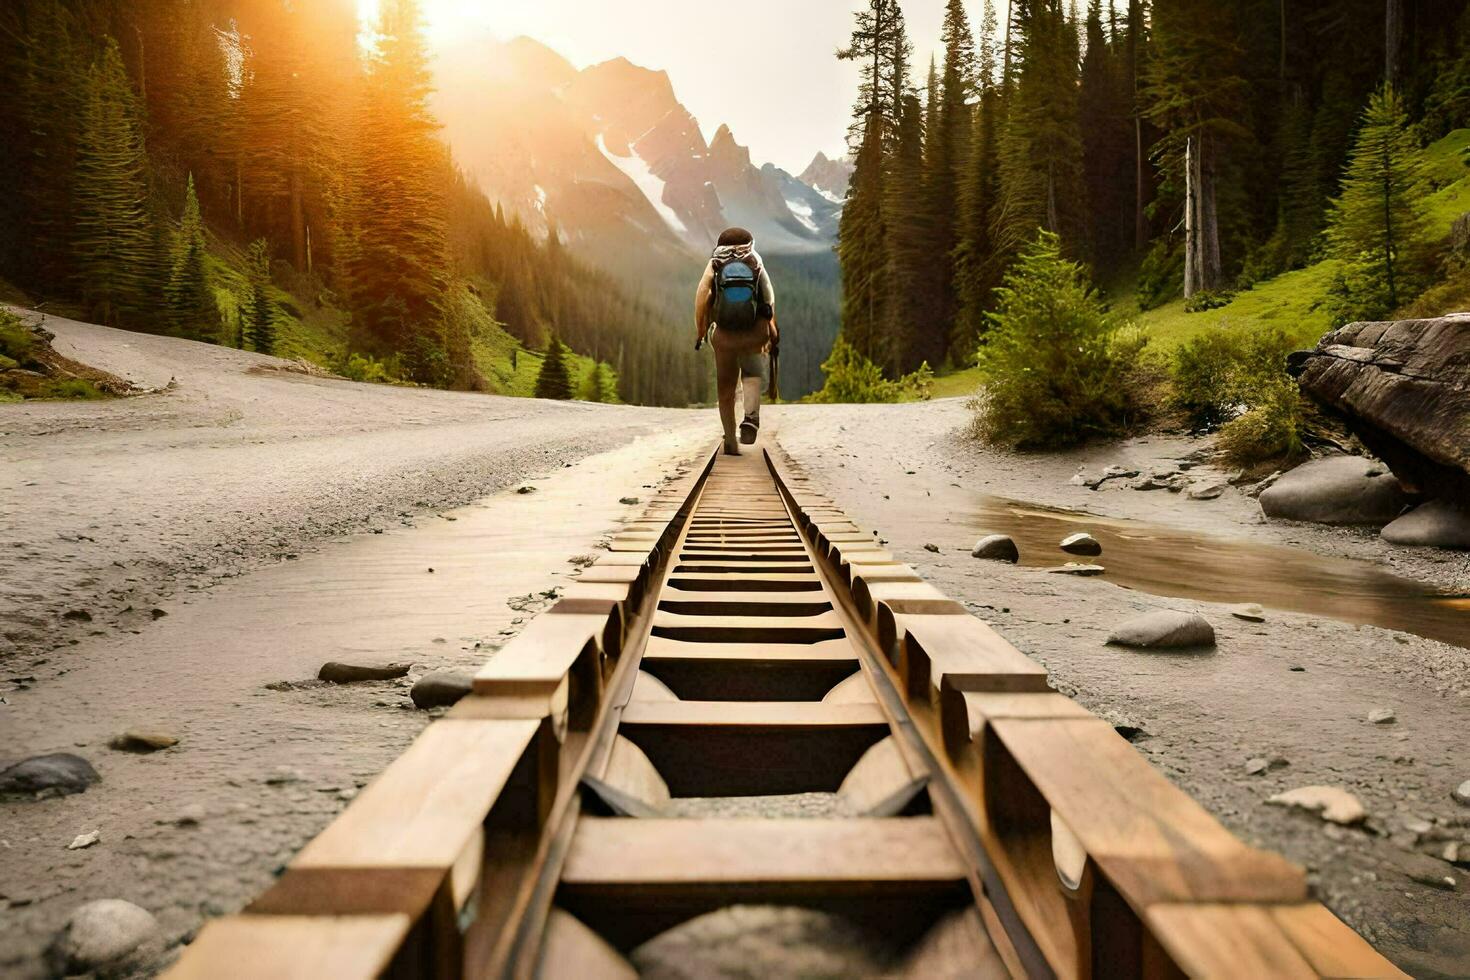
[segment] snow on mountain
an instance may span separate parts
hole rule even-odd
[[[853,169],[853,164],[849,159],[832,160],[819,151],[805,170],[800,174],[798,179],[810,186],[833,203],[840,205],[845,199]]]
[[[534,227],[559,226],[570,245],[598,257],[621,260],[639,253],[704,254],[725,226],[749,227],[764,251],[798,253],[828,251],[835,240],[839,189],[828,160],[820,188],[769,165],[758,168],[724,125],[707,145],[697,121],[678,100],[667,74],[617,58],[579,70],[537,41],[520,38],[505,44],[478,38],[442,55],[436,67],[436,109],[457,161],[491,196]]]
[[[596,144],[600,152],[633,182],[676,233],[686,236],[688,229],[675,210],[665,203],[667,183],[655,174],[645,160],[636,153],[622,156],[613,153],[608,149],[604,134],[597,133]]]

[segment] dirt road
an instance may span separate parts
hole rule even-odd
[[[7,643],[0,657],[0,766],[34,754],[68,751],[89,759],[103,780],[81,795],[0,805],[0,977],[41,975],[41,950],[72,909],[88,899],[125,898],[155,913],[170,945],[189,937],[205,918],[236,910],[413,738],[428,720],[407,698],[409,683],[431,668],[476,668],[575,572],[568,559],[593,551],[655,484],[711,441],[712,414],[540,402],[354,384],[259,369],[274,363],[257,355],[49,320],[67,354],[158,388],[177,378],[173,390],[121,401],[0,406],[0,490],[5,548],[0,553],[0,620]],[[404,680],[332,687],[313,680],[325,660],[416,665]],[[147,756],[111,750],[109,740],[134,727],[178,737],[178,746]],[[99,843],[68,851],[72,839],[96,829]]]

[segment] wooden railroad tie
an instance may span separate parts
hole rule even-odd
[[[1112,727],[1048,687],[1046,671],[884,549],[875,534],[852,523],[790,460],[773,452],[737,457],[715,455],[661,491],[566,594],[480,669],[471,694],[430,727],[293,860],[278,881],[240,914],[209,922],[167,975],[174,978],[633,977],[632,948],[687,919],[737,903],[800,906],[835,912],[910,951],[894,976],[1057,977],[1400,977],[1404,975],[1323,906],[1309,900],[1303,869],[1243,843],[1145,761]],[[760,797],[832,793],[833,815],[813,818],[680,816],[678,802],[695,797]]]

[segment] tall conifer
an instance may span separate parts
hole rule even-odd
[[[205,259],[206,243],[203,223],[192,173],[187,182],[185,205],[179,228],[172,267],[168,280],[167,293],[170,311],[175,329],[180,335],[196,339],[213,341],[217,338],[218,312],[209,283]]]

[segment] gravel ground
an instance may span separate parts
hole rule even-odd
[[[1465,592],[1466,556],[1391,547],[1366,531],[1264,522],[1255,501],[1233,488],[1216,500],[1199,501],[1166,492],[1071,486],[1068,479],[1082,466],[1095,474],[1111,463],[1142,469],[1200,449],[1198,441],[1158,438],[1090,447],[1073,453],[1027,456],[989,451],[967,437],[968,409],[958,399],[914,405],[803,407],[772,412],[776,437],[857,521],[878,529],[896,555],[988,621],[1019,648],[1048,667],[1053,685],[1114,724],[1129,726],[1137,749],[1245,841],[1282,852],[1305,867],[1318,897],[1416,978],[1470,976],[1470,860],[1457,866],[1440,857],[1447,841],[1470,841],[1470,810],[1453,802],[1450,791],[1470,777],[1464,734],[1470,727],[1470,650],[1412,634],[1293,611],[1293,584],[1253,576],[1233,555],[1259,558],[1261,548],[1291,545],[1298,569],[1315,553],[1325,568],[1356,570],[1367,581],[1387,567],[1434,590]],[[970,558],[969,551],[982,533],[1016,533],[1033,521],[1026,508],[995,507],[990,496],[1071,510],[1065,527],[1129,537],[1129,554],[1155,547],[1153,576],[1127,570],[1162,595],[1096,578],[1083,579]],[[1133,651],[1103,644],[1109,631],[1129,616],[1160,608],[1202,613],[1216,628],[1218,648],[1204,655]],[[1276,792],[1313,784],[1338,785],[1357,795],[1371,814],[1366,828],[1342,828],[1308,814],[1264,804]],[[1265,623],[1241,622],[1211,595],[1239,603],[1242,591],[1267,607]],[[1247,774],[1247,760],[1259,757],[1287,762],[1258,775]],[[1394,724],[1370,724],[1366,715],[1377,706],[1396,710]],[[1044,565],[1070,559],[1052,545]],[[1194,555],[1201,548],[1208,557],[1205,582]],[[1464,640],[1470,646],[1470,610],[1464,606]],[[1205,480],[1224,476],[1206,467],[1196,471]]]
[[[590,553],[637,507],[619,501],[642,496],[714,439],[714,414],[556,403],[362,385],[281,372],[279,361],[240,352],[47,319],[64,353],[155,388],[176,387],[121,401],[0,405],[0,632],[0,766],[35,754],[68,751],[91,761],[103,780],[81,795],[0,804],[0,977],[41,976],[40,952],[74,907],[93,898],[126,898],[155,914],[169,946],[189,939],[205,918],[236,911],[420,731],[428,719],[406,697],[414,679],[432,668],[472,670],[550,600],[578,567],[568,559]],[[332,686],[313,679],[326,660],[415,665],[405,679]],[[111,738],[134,727],[162,731],[180,741],[151,755],[110,750]],[[74,851],[66,844],[92,830],[100,842]]]
[[[568,404],[362,385],[294,373],[275,358],[47,318],[61,353],[160,390],[124,401],[0,405],[0,763],[41,752],[74,751],[96,764],[104,780],[80,796],[0,804],[0,976],[38,975],[40,949],[73,907],[91,898],[123,897],[155,912],[170,945],[188,939],[205,917],[235,911],[425,725],[405,696],[414,677],[431,668],[474,669],[575,574],[567,559],[588,552],[635,507],[617,501],[642,494],[713,439],[714,413]],[[1466,649],[1353,619],[1350,602],[1328,615],[1292,609],[1290,591],[1261,584],[1266,623],[1235,621],[1218,600],[1238,601],[1244,550],[1289,546],[1366,580],[1385,568],[1443,590],[1467,587],[1464,557],[1388,547],[1366,532],[1264,523],[1254,501],[1232,489],[1216,500],[1068,485],[1077,468],[1174,460],[1200,447],[1180,438],[1146,440],[1025,458],[983,450],[968,438],[962,401],[896,406],[793,406],[767,410],[768,426],[857,519],[881,529],[892,549],[1050,668],[1056,687],[1134,733],[1136,747],[1240,836],[1306,864],[1319,896],[1413,975],[1470,976],[1466,870],[1439,859],[1444,839],[1470,839],[1470,810],[1454,805],[1448,791],[1470,776],[1462,741],[1470,715]],[[981,532],[1048,526],[986,495],[1087,513],[1058,516],[1108,542],[1101,562],[1123,581],[1122,541],[1130,541],[1129,587],[971,560],[967,551]],[[1206,656],[1143,654],[1102,645],[1108,629],[1131,614],[1159,607],[1202,612],[1217,627],[1219,648]],[[1343,829],[1263,803],[1274,792],[1319,782],[1354,791],[1372,814],[1367,829]],[[312,680],[327,659],[414,663],[409,678],[341,687]],[[112,735],[142,725],[178,736],[178,746],[143,755],[108,750]],[[1283,757],[1288,765],[1248,776],[1246,759]],[[1385,705],[1398,712],[1394,725],[1370,725],[1366,712]],[[93,829],[101,842],[78,851],[65,844]]]

